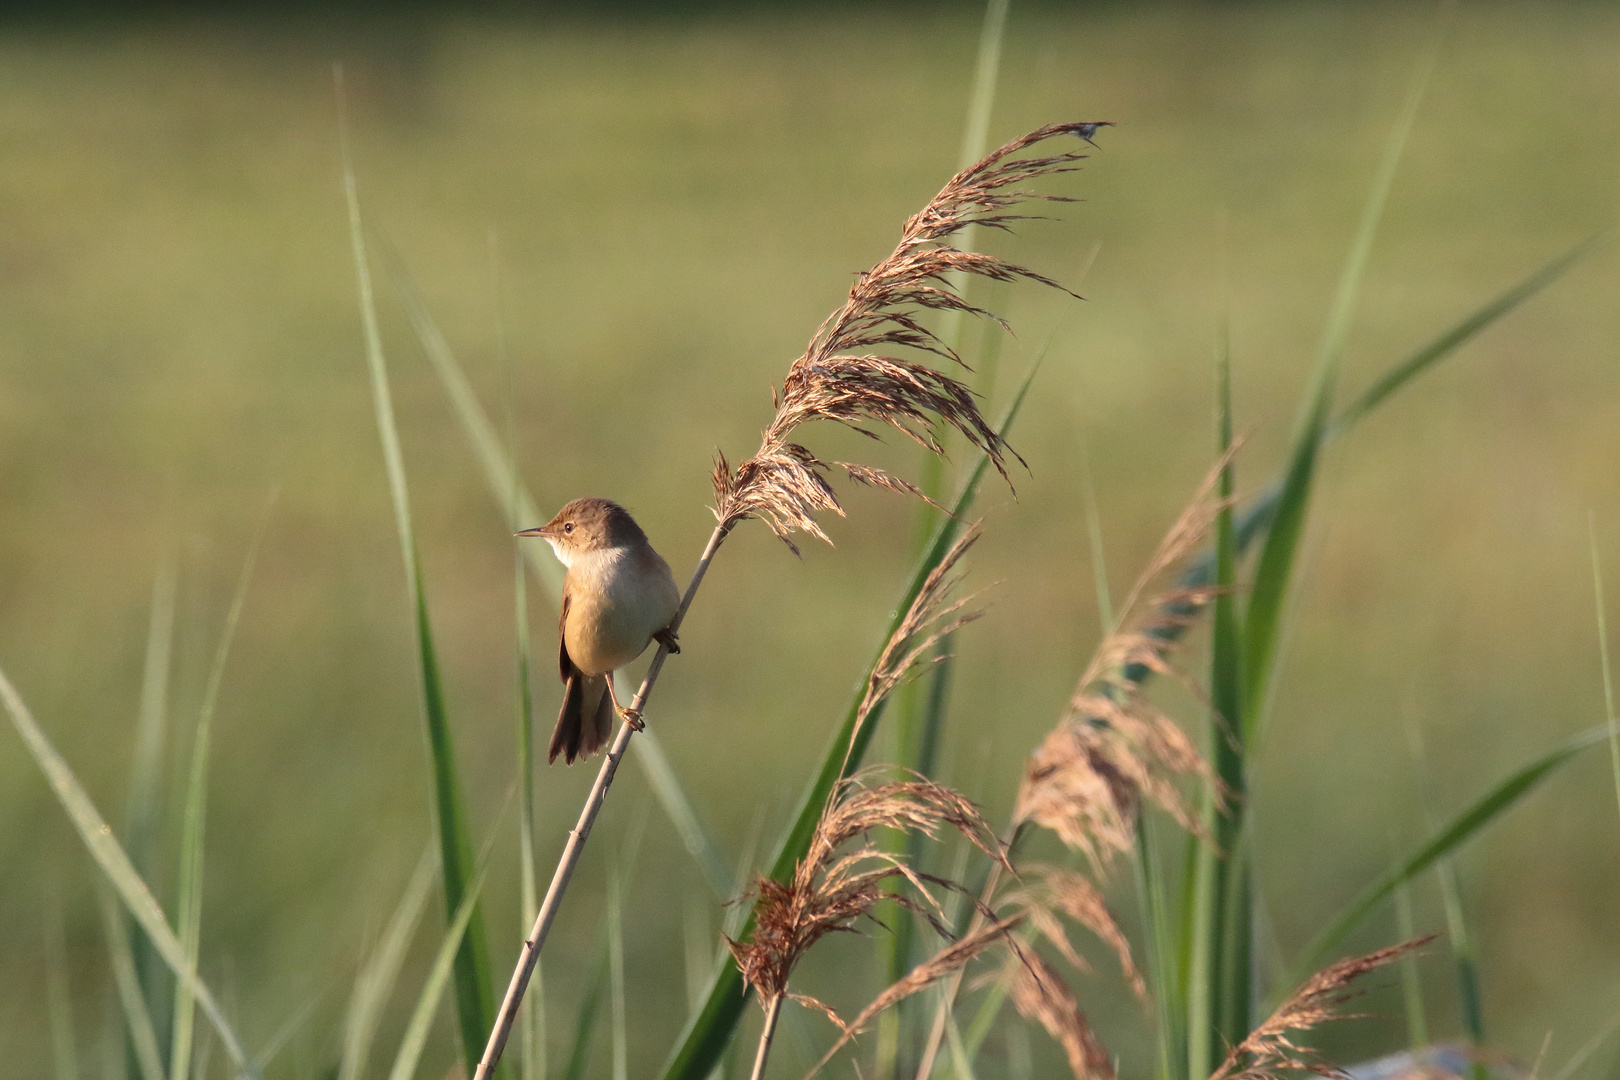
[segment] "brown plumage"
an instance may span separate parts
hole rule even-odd
[[[627,511],[612,501],[599,498],[580,498],[569,503],[546,525],[516,534],[545,538],[567,568],[559,620],[559,674],[565,685],[564,700],[549,747],[548,763],[562,755],[567,763],[593,755],[608,742],[616,703],[611,686],[612,672],[636,659],[653,639],[665,640],[673,653],[679,649],[667,628],[680,606],[681,597],[668,566]],[[626,710],[626,719],[634,725],[640,718]]]

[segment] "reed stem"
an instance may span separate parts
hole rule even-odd
[[[623,722],[588,796],[576,826],[571,831],[529,937],[525,940],[515,969],[475,1075],[475,1080],[489,1080],[498,1064],[550,928],[616,772],[636,728]],[[732,526],[724,523],[715,528],[699,560],[679,608],[668,629],[677,632],[709,566]],[[640,714],[668,656],[668,647],[661,642],[630,708]]]
[[[762,1080],[766,1063],[779,1017],[784,995],[779,994],[771,999],[766,1009],[764,1023],[750,1080]]]

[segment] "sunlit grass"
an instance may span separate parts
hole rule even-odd
[[[203,974],[256,1051],[329,970],[345,988],[412,878],[427,794],[399,566],[365,390],[342,235],[325,49],[293,44],[277,60],[240,41],[154,32],[126,42],[7,43],[25,161],[3,181],[22,218],[0,362],[1,660],[102,809],[125,806],[132,744],[173,712],[142,773],[173,802],[121,840],[172,914],[176,811],[190,748],[174,718],[196,716],[211,659],[183,646],[221,616],[238,552],[272,482],[285,492],[236,646],[210,749]],[[380,310],[473,833],[487,824],[512,774],[509,511],[417,346],[429,307],[479,400],[503,400],[489,341],[484,232],[494,222],[507,238],[516,450],[539,509],[588,490],[630,500],[672,562],[701,539],[708,453],[755,437],[759,395],[841,289],[954,161],[980,20],[967,11],[933,20],[702,22],[666,27],[448,25],[353,56],[361,180],[413,273],[421,305]],[[1097,622],[1067,391],[1082,366],[1100,533],[1112,566],[1129,570],[1207,459],[1216,204],[1229,215],[1236,427],[1255,430],[1239,477],[1256,482],[1280,459],[1334,274],[1411,66],[1419,20],[1389,8],[1332,16],[1278,8],[1243,24],[1209,12],[1026,13],[1014,5],[992,135],[1075,110],[1121,119],[1076,190],[1089,201],[1014,241],[1042,268],[1073,266],[1097,236],[1106,248],[1051,352],[1016,442],[1033,462],[1016,504],[995,495],[981,576],[1005,582],[985,626],[961,641],[952,715],[996,727],[986,791],[1002,792],[1063,695]],[[1385,868],[1387,826],[1422,841],[1415,805],[1357,747],[1401,739],[1385,689],[1420,665],[1442,822],[1476,810],[1494,782],[1597,718],[1582,513],[1611,499],[1614,379],[1597,358],[1612,340],[1613,259],[1604,251],[1468,345],[1467,363],[1403,392],[1356,436],[1324,504],[1334,540],[1314,565],[1272,713],[1280,738],[1256,764],[1267,814],[1298,811],[1309,842],[1261,830],[1281,938],[1296,950]],[[719,895],[762,801],[774,838],[902,579],[906,508],[862,500],[828,551],[796,564],[744,537],[668,679],[658,745],[693,814],[683,830],[655,818],[644,873],[683,882],[654,905],[634,885],[625,891],[627,1007],[645,976],[669,991],[628,1033],[628,1070],[655,1069],[680,1026],[683,890]],[[1601,132],[1611,15],[1528,9],[1471,12],[1442,56],[1392,199],[1344,366],[1354,387],[1604,223],[1615,168]],[[1584,772],[1564,772],[1521,827],[1545,832],[1515,875],[1482,872],[1526,840],[1511,822],[1467,877],[1495,1035],[1512,1044],[1532,1025],[1524,973],[1589,953],[1581,895],[1608,895],[1602,868],[1572,869],[1535,911],[1511,884],[1613,835],[1558,816],[1594,787]],[[39,825],[0,838],[6,864],[73,868],[77,843],[20,751],[0,754],[0,814]],[[42,938],[31,885],[0,886],[0,948],[34,975],[1,1012],[48,1070]],[[550,976],[552,1073],[564,1063],[608,879],[597,865]],[[195,533],[216,537],[218,557],[187,563],[170,706],[152,678],[138,736],[142,649],[164,647],[152,575]],[[84,870],[66,871],[71,986],[108,988],[104,1006],[75,1000],[74,1031],[97,1033],[114,974]],[[512,844],[502,843],[486,889],[495,978],[523,925]],[[578,779],[557,769],[537,776],[534,842],[545,866],[578,798]],[[1013,294],[1015,366],[1058,320],[1044,299]],[[550,719],[549,607],[536,589],[535,712]],[[393,1056],[410,994],[380,1009],[374,1067]],[[398,985],[416,990],[433,958],[426,938],[402,953]],[[1579,1028],[1595,974],[1554,989]],[[952,730],[941,764],[976,754],[983,732]],[[1318,881],[1299,856],[1331,845],[1344,857]],[[1539,957],[1504,929],[1522,918],[1543,929]],[[423,1071],[451,1058],[443,1027],[427,1045]],[[1412,618],[1411,594],[1430,583],[1443,602]],[[1425,927],[1442,920],[1423,885],[1413,915]],[[1443,1011],[1452,991],[1430,973],[1428,998]],[[315,1021],[292,1050],[336,1037]],[[786,679],[795,693],[766,701],[758,689]],[[734,760],[754,762],[758,780],[735,782]]]

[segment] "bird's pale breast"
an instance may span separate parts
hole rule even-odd
[[[640,554],[624,548],[613,548],[577,555],[568,569],[569,609],[565,636],[568,652],[575,665],[588,675],[601,675],[630,663],[645,650],[654,633],[668,625],[679,606],[679,595],[667,563],[653,551]]]

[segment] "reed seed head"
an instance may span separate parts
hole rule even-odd
[[[713,475],[717,517],[724,529],[748,518],[759,518],[797,554],[791,534],[802,531],[828,542],[815,517],[821,511],[844,513],[826,475],[840,467],[852,481],[919,496],[916,486],[869,466],[823,461],[792,437],[799,426],[815,419],[833,420],[876,439],[872,426],[891,429],[942,455],[941,432],[953,429],[986,455],[1005,480],[1007,454],[1017,457],[983,417],[972,392],[955,377],[891,350],[928,354],[966,370],[960,355],[921,320],[925,311],[948,311],[993,318],[993,314],[964,300],[959,282],[970,275],[1006,282],[1024,280],[1062,288],[1038,273],[987,254],[962,250],[949,240],[974,225],[1009,231],[1014,223],[1035,216],[1013,212],[1027,201],[1074,201],[1063,196],[1029,191],[1023,185],[1038,178],[1073,171],[1087,155],[1074,150],[1026,158],[1017,155],[1035,144],[1064,134],[1089,141],[1099,123],[1052,124],[1013,140],[957,174],[903,227],[901,240],[890,256],[858,277],[843,305],[820,325],[803,354],[791,364],[758,452],[734,468],[718,454]]]

